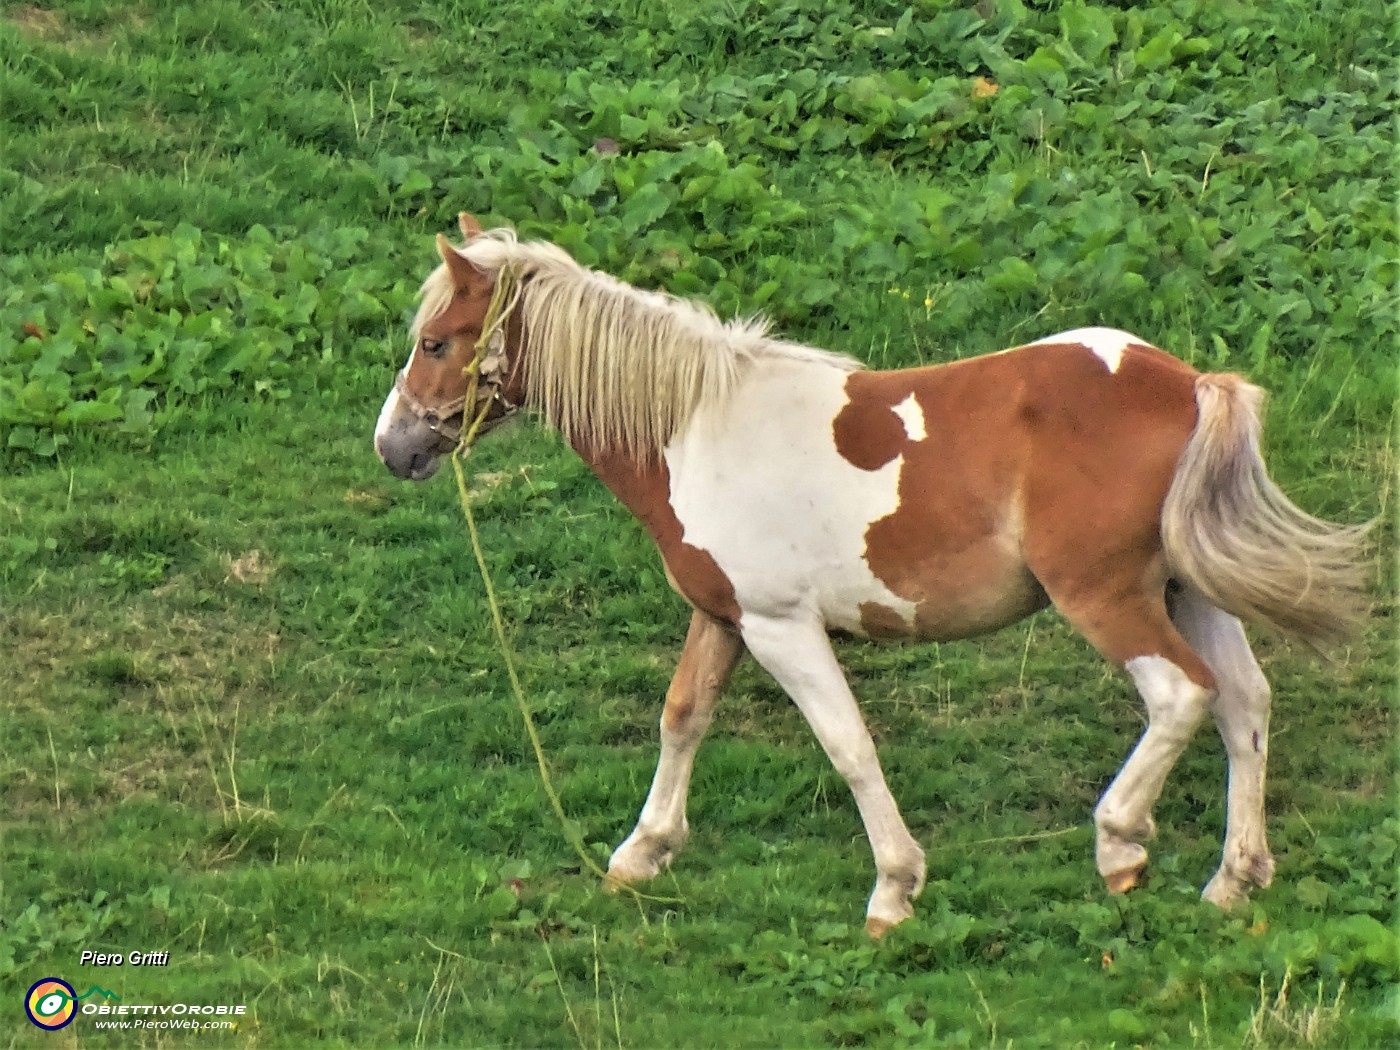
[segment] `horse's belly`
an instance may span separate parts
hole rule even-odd
[[[894,604],[872,594],[859,601],[839,600],[831,602],[825,611],[829,628],[868,638],[889,639],[949,640],[979,636],[1007,626],[1044,607],[1049,602],[1044,592],[1018,556],[1006,548],[994,535],[982,542],[955,554],[931,551],[921,562],[910,566],[907,575],[885,582],[885,590],[901,599]]]

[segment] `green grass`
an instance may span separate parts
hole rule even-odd
[[[1276,696],[1268,807],[1279,878],[1239,915],[1221,916],[1197,898],[1219,858],[1225,756],[1203,730],[1166,786],[1148,886],[1123,900],[1104,896],[1092,864],[1092,807],[1143,724],[1129,687],[1050,613],[976,644],[840,648],[909,824],[929,852],[929,884],[913,920],[871,945],[860,928],[873,874],[854,805],[787,699],[750,663],[741,666],[695,769],[689,847],[656,888],[668,905],[600,894],[554,822],[514,712],[450,482],[393,483],[369,448],[432,242],[461,208],[565,244],[582,259],[641,284],[706,296],[723,311],[768,311],[786,333],[890,366],[960,357],[1091,321],[1131,327],[1203,367],[1242,370],[1271,389],[1270,461],[1281,484],[1307,509],[1346,521],[1379,516],[1381,549],[1392,549],[1396,244],[1391,26],[1382,4],[1169,5],[731,4],[356,2],[115,4],[0,4],[0,471],[0,996],[11,1004],[0,1045],[844,1046],[1385,1047],[1397,1038],[1394,579],[1377,567],[1375,617],[1334,665],[1258,638]],[[484,539],[531,698],[568,810],[599,861],[630,831],[655,766],[656,719],[687,620],[641,530],[554,437],[525,424],[493,436],[470,460]],[[140,1001],[246,1004],[235,1033],[103,1033],[86,1017],[55,1037],[23,1020],[21,993],[47,974]],[[166,969],[78,967],[81,950],[171,952]]]

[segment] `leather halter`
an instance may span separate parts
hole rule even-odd
[[[500,278],[471,362],[466,367],[470,379],[465,394],[441,405],[427,406],[409,390],[407,379],[408,364],[396,374],[394,389],[409,412],[433,433],[459,445],[463,442],[466,404],[471,400],[477,414],[466,434],[466,442],[471,443],[482,429],[492,404],[500,404],[503,414],[491,422],[491,427],[515,414],[521,406],[505,399],[504,388],[521,364],[519,353],[510,373],[506,375],[505,322],[519,301],[520,289],[514,281],[507,281],[504,274]]]
[[[452,417],[462,413],[465,405],[465,395],[443,405],[431,408],[423,404],[410,390],[406,381],[407,372],[406,367],[397,373],[394,386],[402,404],[423,424],[432,432],[456,441],[460,438],[461,429],[460,425],[453,427],[450,421]]]

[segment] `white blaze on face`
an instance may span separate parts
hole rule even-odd
[[[374,436],[376,450],[380,449],[382,440],[387,434],[399,409],[400,396],[397,387],[397,374],[395,384],[386,398],[377,420]],[[416,347],[410,353],[408,360],[404,365],[405,373],[413,360],[413,356],[416,351]]]
[[[813,612],[829,626],[862,634],[861,603],[877,603],[912,623],[915,604],[896,595],[869,570],[864,537],[870,524],[896,511],[902,455],[874,471],[861,470],[839,454],[834,442],[833,421],[847,401],[845,385],[848,374],[822,365],[769,360],[758,364],[715,419],[699,419],[664,452],[671,479],[671,504],[684,530],[684,541],[707,551],[729,578],[744,612],[781,617]],[[914,406],[904,426],[922,428],[922,413]]]
[[[387,432],[393,418],[398,410],[399,395],[397,389],[392,389],[382,407],[376,424],[375,433],[376,445]]]
[[[1055,344],[1082,344],[1104,363],[1110,374],[1115,374],[1120,367],[1124,351],[1131,345],[1147,345],[1145,341],[1125,331],[1103,327],[1087,327],[1062,333],[1039,340],[1029,345]]]

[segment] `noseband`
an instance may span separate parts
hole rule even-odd
[[[438,406],[427,406],[410,391],[407,381],[407,365],[397,373],[394,388],[405,407],[430,431],[458,445],[472,445],[493,404],[501,405],[503,412],[492,424],[503,421],[518,412],[521,407],[505,398],[504,387],[520,365],[519,356],[507,375],[504,325],[520,300],[521,286],[503,270],[499,275],[472,359],[465,369],[469,376],[468,386],[464,395]],[[464,434],[465,409],[470,400],[478,413]],[[463,417],[460,423],[451,422],[457,416]]]
[[[509,401],[503,393],[508,377],[505,372],[504,334],[497,329],[490,341],[489,351],[483,360],[478,354],[468,366],[473,378],[465,395],[436,406],[427,406],[413,394],[407,384],[407,366],[396,374],[394,388],[406,409],[433,433],[458,444],[462,440],[465,408],[469,398],[479,407],[479,414],[473,425],[473,430],[481,425],[492,404],[499,404],[504,411],[498,420],[503,420],[519,411],[520,406]],[[464,417],[454,424],[454,417]]]

